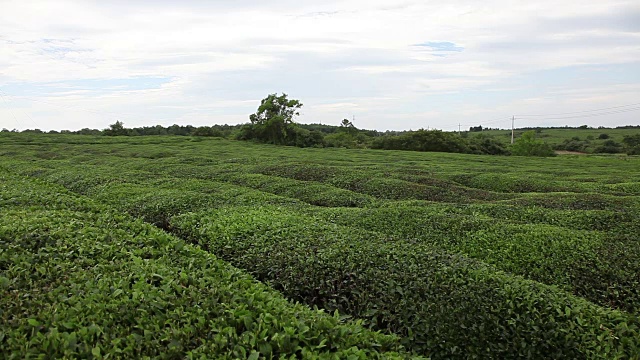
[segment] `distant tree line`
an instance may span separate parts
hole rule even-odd
[[[470,138],[463,137],[456,133],[449,132],[445,132],[438,130],[429,130],[419,129],[419,130],[407,132],[397,135],[387,135],[376,138],[371,143],[371,148],[375,149],[398,150],[445,152],[498,155],[508,155],[509,151],[505,145],[500,141],[492,137],[486,136],[478,136]]]
[[[271,94],[262,100],[256,112],[250,116],[250,122],[241,126],[235,138],[241,140],[254,141],[271,144],[304,147],[330,147],[363,148],[369,147],[372,139],[382,135],[383,133],[376,131],[357,129],[353,123],[347,119],[343,119],[339,126],[315,124],[299,124],[294,121],[295,117],[299,115],[299,110],[303,105],[300,101],[289,99],[287,94]]]
[[[582,125],[577,127],[565,125],[566,126],[552,126],[544,127],[544,129],[580,129],[584,130],[591,129],[640,129],[640,125],[628,125],[613,127],[609,127],[603,126],[593,127],[586,125]],[[522,127],[521,130],[532,130],[543,129],[538,127]]]
[[[477,126],[473,126],[469,128],[469,132],[479,132],[493,130],[499,130],[501,129],[497,128],[484,127],[481,125]]]
[[[85,128],[77,131],[50,131],[50,133],[102,136],[144,136],[163,135],[215,137],[297,147],[320,147],[361,148],[477,154],[535,156],[555,156],[555,150],[585,151],[594,137],[590,135],[584,140],[577,136],[553,147],[537,138],[542,132],[542,128],[536,127],[522,128],[518,130],[529,130],[518,137],[514,144],[505,144],[500,138],[483,133],[488,130],[499,130],[477,126],[470,127],[468,132],[458,133],[424,129],[404,131],[382,131],[359,129],[349,119],[343,119],[339,126],[316,124],[299,124],[294,121],[303,105],[299,100],[290,99],[284,94],[271,94],[262,100],[256,112],[249,117],[249,123],[239,125],[185,126],[175,124],[167,127],[161,125],[132,128],[126,128],[121,121],[117,121],[106,129],[101,130]],[[621,144],[609,138],[609,134],[603,133],[598,136],[598,140],[607,140],[594,150],[598,153],[626,153],[640,156],[640,135],[625,136]],[[630,125],[617,127],[617,129],[632,129],[640,127]],[[21,131],[25,133],[44,133],[40,129]],[[566,126],[545,129],[567,129],[570,127]],[[577,129],[590,129],[586,124]],[[1,132],[10,132],[6,128]],[[597,129],[608,129],[602,126]]]
[[[315,124],[306,126],[295,123],[294,119],[299,113],[299,109],[304,105],[297,100],[288,99],[286,94],[271,94],[262,100],[255,114],[250,115],[250,123],[243,125],[240,130],[237,138],[241,140],[248,140],[279,145],[286,145],[304,147],[329,147],[366,148],[392,150],[430,151],[480,154],[507,155],[511,152],[503,143],[492,137],[487,136],[463,137],[458,134],[436,130],[424,130],[384,133],[358,129],[349,119],[343,119],[339,127],[331,127]],[[553,150],[541,141],[541,147],[548,147],[548,153],[535,152],[530,155],[547,156],[555,155]],[[538,141],[533,141],[538,145]]]
[[[166,127],[160,125],[130,128],[125,128],[124,123],[120,121],[116,121],[116,123],[112,124],[109,128],[101,130],[97,129],[84,128],[76,131],[65,130],[57,131],[54,130],[46,132],[50,134],[67,134],[82,135],[105,136],[164,136],[168,135],[185,136],[202,136],[213,137],[230,138],[233,133],[239,129],[240,125],[222,125],[202,126],[198,127],[189,125],[183,126],[176,124]],[[45,132],[39,129],[28,129],[20,132],[25,133],[36,133],[41,134]],[[19,132],[16,130],[11,130],[3,129],[2,132]]]
[[[554,150],[560,150],[580,152],[588,152],[608,154],[612,154],[625,153],[629,155],[640,155],[640,134],[630,135],[625,135],[620,143],[610,138],[610,136],[606,133],[602,133],[596,138],[599,140],[606,140],[598,145],[594,143],[595,137],[590,135],[583,139],[579,136],[575,136],[570,139],[566,139],[560,144],[554,146]]]

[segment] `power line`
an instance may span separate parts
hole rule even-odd
[[[475,126],[476,124],[485,125],[510,121],[512,119],[509,117],[503,117],[505,118],[494,119],[486,121],[479,121],[474,124],[463,124],[461,125],[466,127],[469,126]]]
[[[15,123],[17,126],[16,128],[20,127],[20,123],[18,121],[13,110],[9,105],[4,96],[1,92],[0,95],[0,97],[2,97],[4,103],[9,110],[12,115],[13,118]]]
[[[510,119],[510,117],[505,117],[498,120],[496,120],[489,122],[484,122],[482,123],[488,124],[501,123],[507,121],[511,120]]]
[[[511,138],[511,144],[515,143],[514,142],[514,136],[515,124],[514,126],[515,122],[515,116],[512,116],[512,121]]]
[[[500,123],[508,121],[511,119],[508,117],[504,117],[506,118],[501,118],[501,119],[488,122],[480,122],[485,125],[488,124]]]
[[[524,120],[528,117],[544,117],[544,119],[538,119],[543,121],[552,120],[560,120],[582,118],[616,114],[636,111],[640,111],[640,102],[631,104],[588,110],[570,112],[547,114],[515,115],[515,118],[499,118],[499,119],[487,121],[479,121],[478,124],[483,125],[513,121],[517,118]],[[560,116],[562,115],[570,115],[568,116]]]
[[[640,107],[637,107],[633,108],[623,109],[611,111],[598,113],[589,113],[582,115],[578,115],[562,117],[547,117],[542,120],[561,120],[566,119],[585,118],[590,117],[607,115],[623,113],[635,111],[639,111]]]
[[[515,116],[522,117],[545,117],[549,116],[568,115],[584,113],[597,112],[607,110],[624,108],[631,107],[635,107],[640,105],[640,103],[635,103],[633,104],[623,105],[611,107],[596,109],[569,112],[550,114],[543,114],[521,115],[517,115]]]
[[[20,111],[35,125],[36,129],[37,129],[41,128],[39,126],[34,120],[27,112],[20,108]],[[4,95],[3,99],[8,96],[6,93],[6,92],[0,90],[0,95],[4,94]]]

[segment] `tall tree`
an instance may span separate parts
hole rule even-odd
[[[343,119],[340,125],[340,128],[347,132],[349,134],[353,136],[354,135],[357,133],[357,129],[351,121],[347,119]]]
[[[287,94],[283,93],[279,96],[275,93],[269,95],[262,101],[255,114],[250,115],[250,120],[253,127],[253,132],[258,139],[262,141],[280,145],[288,143],[287,139],[294,131],[293,120],[295,116],[299,116],[299,110],[303,105],[299,100],[289,99]]]
[[[110,136],[123,136],[128,135],[127,129],[125,127],[124,129],[124,124],[120,121],[116,121],[116,123],[110,125],[110,128],[105,130],[103,134]]]

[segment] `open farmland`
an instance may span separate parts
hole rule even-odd
[[[536,137],[555,148],[577,151],[587,153],[604,153],[608,152],[617,153],[623,153],[622,147],[615,151],[608,151],[602,147],[612,141],[615,143],[623,145],[625,137],[631,137],[640,135],[640,128],[635,127],[623,128],[548,128],[542,127],[537,129],[536,133]],[[491,137],[506,143],[510,142],[511,136],[511,130],[485,130],[480,132],[469,132],[468,136],[472,137],[477,136],[484,136]],[[515,129],[514,134],[517,139],[525,132],[532,129]]]
[[[39,354],[54,357],[139,357],[143,356],[245,358],[401,358],[420,356],[435,358],[640,358],[640,158],[576,156],[532,158],[366,150],[294,148],[190,137],[103,137],[60,135],[0,134],[0,353],[16,358]]]

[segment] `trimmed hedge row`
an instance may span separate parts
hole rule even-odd
[[[600,193],[618,196],[623,196],[636,195],[640,194],[640,184],[636,182],[606,183],[606,178],[598,179],[592,177],[588,179],[582,179],[576,176],[575,179],[557,178],[558,172],[547,173],[527,172],[519,172],[494,173],[475,173],[449,174],[446,177],[459,184],[473,188],[496,192],[509,193],[527,193],[531,192],[548,193],[554,192],[577,193]]]
[[[69,195],[61,196],[61,194],[70,194],[66,189],[62,190],[57,186],[53,186],[37,180],[17,177],[8,173],[0,167],[0,208],[7,208],[12,207],[21,208],[42,207],[45,203],[48,209],[66,209],[80,211],[90,211],[94,209],[95,204],[84,199]]]
[[[494,200],[510,198],[504,194],[490,192],[461,186],[451,181],[440,179],[432,175],[415,174],[415,171],[409,171],[403,168],[397,169],[362,169],[354,170],[329,166],[305,164],[287,164],[285,165],[266,165],[258,166],[253,170],[263,174],[284,177],[304,181],[317,181],[329,184],[341,188],[373,196],[383,199],[397,200],[418,199],[422,200],[454,202],[469,202],[475,200]]]
[[[518,206],[538,206],[550,209],[567,210],[612,210],[624,212],[640,210],[640,199],[637,197],[615,196],[593,193],[578,194],[568,193],[554,193],[550,194],[528,194],[506,202]]]
[[[363,173],[337,177],[331,179],[330,183],[334,186],[369,195],[382,199],[393,200],[402,200],[413,199],[446,202],[467,202],[471,200],[461,194],[455,193],[451,189],[414,183],[398,179],[381,177],[371,177]]]
[[[640,195],[640,182],[622,182],[624,183],[609,184],[604,187],[608,188],[610,191],[615,192],[622,192],[627,194],[636,195]]]
[[[209,180],[174,178],[158,178],[148,182],[149,187],[155,187],[172,190],[173,189],[180,189],[188,191],[214,195],[220,204],[247,205],[257,204],[292,205],[304,205],[305,203],[299,199],[287,197],[228,183]]]
[[[25,203],[3,202],[0,214],[0,353],[9,360],[35,357],[58,358],[206,358],[227,359],[289,358],[332,359],[407,358],[408,354],[392,352],[402,350],[396,337],[371,332],[358,323],[346,322],[338,315],[330,316],[298,304],[290,304],[277,293],[211,255],[148,225],[111,212],[107,209],[95,207],[91,213],[68,210],[44,210],[49,206],[38,197],[30,200],[31,209],[24,209]],[[56,204],[62,209],[66,201],[73,204],[84,199],[69,200],[70,196],[52,187],[3,175],[1,192],[3,200],[13,195],[5,189],[18,185],[33,193],[48,193],[47,199],[58,196],[63,199]]]
[[[28,175],[43,177],[60,184],[75,192],[86,194],[89,189],[126,183],[143,183],[147,185],[153,183],[166,188],[174,188],[185,184],[195,191],[210,192],[223,192],[231,193],[235,189],[238,196],[263,200],[271,195],[275,198],[290,202],[295,199],[319,206],[363,206],[376,201],[371,196],[355,193],[325,184],[303,182],[289,179],[249,173],[247,166],[235,163],[232,159],[212,164],[208,161],[201,160],[206,165],[194,165],[186,159],[179,163],[167,162],[161,164],[152,162],[120,161],[111,159],[112,164],[101,164],[86,166],[62,164],[55,169],[46,169],[36,166],[32,169],[21,168],[16,170]],[[226,194],[218,194],[224,198]],[[25,164],[28,168],[31,164]]]
[[[215,180],[229,181],[234,184],[288,197],[299,199],[305,202],[313,205],[329,207],[363,207],[374,203],[376,199],[368,195],[338,188],[323,183],[309,182],[260,174],[236,173],[237,174],[218,175]]]
[[[336,309],[359,318],[367,319],[373,328],[385,329],[401,335],[405,346],[437,358],[557,358],[632,357],[640,351],[639,318],[618,311],[605,309],[552,287],[508,275],[472,259],[448,253],[421,242],[397,241],[372,232],[323,222],[316,218],[304,216],[287,208],[266,206],[262,207],[229,207],[206,212],[181,215],[172,220],[172,226],[178,234],[195,242],[269,283],[288,297],[331,310]]]
[[[183,182],[178,179],[162,179],[151,182],[149,185],[131,184],[112,185],[90,189],[89,193],[97,200],[115,207],[132,215],[161,228],[169,229],[171,217],[184,213],[199,211],[231,204],[240,205],[265,204],[298,205],[304,204],[296,200],[257,191],[250,191],[244,188],[222,183],[199,181],[193,181]],[[205,187],[210,191],[202,193]]]
[[[581,188],[581,184],[574,182],[567,184],[554,180],[550,180],[548,176],[537,176],[533,174],[519,172],[521,173],[483,173],[450,175],[451,180],[468,187],[498,192],[513,193],[542,192],[585,192],[586,190]]]
[[[579,230],[591,230],[611,232],[629,231],[629,228],[639,216],[630,211],[626,212],[611,210],[575,210],[551,209],[535,205],[531,206],[519,206],[506,204],[494,203],[492,204],[474,204],[463,207],[458,207],[457,210],[463,213],[471,215],[476,214],[480,214],[492,217],[498,219],[517,223],[544,224]]]
[[[445,215],[452,216],[468,215],[479,219],[488,217],[509,222],[515,224],[544,224],[579,230],[587,230],[604,231],[609,233],[632,232],[638,220],[640,213],[629,204],[622,205],[616,210],[575,210],[548,208],[524,201],[521,197],[518,201],[522,201],[523,205],[514,205],[515,201],[471,204],[447,204],[416,200],[389,202],[381,203],[379,208],[396,208],[415,209],[418,213],[422,208],[426,214],[437,216]],[[567,207],[571,207],[572,200],[561,200],[557,201]]]
[[[165,198],[166,202],[170,202],[170,197],[159,194],[166,190],[172,192],[180,198],[184,198],[178,194],[184,191],[191,192],[186,197],[196,201],[197,193],[203,193],[212,206],[228,203],[249,205],[257,203],[280,204],[297,204],[301,202],[296,199],[290,198],[227,183],[196,178],[192,179],[184,174],[184,178],[169,177],[161,173],[157,174],[141,170],[128,170],[118,168],[114,175],[114,167],[104,166],[93,166],[93,167],[65,165],[56,169],[45,169],[36,166],[32,169],[20,168],[24,173],[32,177],[42,178],[63,186],[73,192],[94,197],[98,197],[102,200],[119,200],[112,205],[119,205],[121,201],[126,203],[139,202],[129,198],[133,195],[156,193]],[[215,197],[209,196],[215,193]],[[161,189],[157,191],[153,189]]]
[[[506,204],[489,204],[461,206],[435,204],[420,206],[407,206],[417,201],[401,203],[377,203],[384,208],[356,210],[340,209],[314,210],[325,218],[342,224],[376,231],[402,238],[415,239],[470,256],[495,265],[500,269],[551,285],[556,285],[603,306],[608,306],[636,313],[640,308],[640,242],[632,230],[640,227],[633,211],[637,199],[594,194],[531,194],[509,202],[520,202],[523,206],[510,206]],[[145,179],[145,171],[128,179],[142,184],[99,182],[107,177],[101,174],[78,174],[79,167],[71,170],[51,173],[47,177],[111,205],[165,229],[170,229],[170,218],[181,213],[200,211],[225,205],[238,205],[267,203],[296,205],[303,209],[307,209],[294,200],[229,184],[203,180],[173,179]],[[581,226],[587,222],[591,228],[609,229],[607,233],[575,231],[542,225],[521,225],[494,221],[496,216],[508,217],[510,221],[535,220],[526,222]],[[612,217],[589,216],[587,212],[574,209],[611,207],[628,211],[615,213]],[[255,179],[266,187],[272,179],[291,180],[260,175],[244,174],[235,176],[246,180]],[[537,204],[543,204],[555,208],[570,208],[563,212],[531,208]],[[303,191],[308,190],[297,183],[297,188]],[[491,217],[477,217],[480,213]],[[322,198],[327,194],[315,194]],[[614,219],[627,220],[620,223]]]
[[[542,225],[520,225],[496,221],[492,218],[476,216],[483,213],[496,217],[495,211],[513,218],[521,214],[530,218],[543,214],[550,224],[563,219],[552,211],[532,213],[532,208],[485,204],[462,207],[447,205],[410,206],[390,203],[379,209],[312,209],[330,221],[441,246],[450,251],[459,252],[495,265],[500,269],[551,285],[557,285],[598,304],[635,312],[640,308],[639,278],[640,274],[640,242],[627,230],[639,227],[637,222],[613,222],[607,217],[590,223],[592,227],[612,227],[607,234],[576,231]],[[144,173],[129,180],[148,184],[100,183],[91,179],[92,175],[81,175],[74,172],[61,171],[47,177],[64,184],[165,229],[170,229],[170,218],[183,213],[200,211],[225,205],[244,205],[265,203],[303,205],[293,200],[229,184],[202,180],[170,179],[144,180]],[[578,208],[620,206],[631,209],[635,199],[600,195],[587,198],[572,194],[556,194],[554,207],[565,206]],[[236,177],[266,182],[275,178],[261,175],[243,174]],[[565,214],[565,223],[573,223],[583,211],[571,211]],[[519,201],[543,202],[543,195],[530,195]],[[633,221],[632,213],[616,213],[615,217]],[[587,216],[582,222],[600,219]]]
[[[452,179],[462,173],[476,172],[485,174],[497,173],[498,177],[513,178],[507,187],[518,188],[517,181],[526,180],[519,189],[525,191],[540,189],[552,191],[579,191],[585,194],[529,194],[506,193],[498,199],[520,197],[502,204],[508,207],[519,202],[527,208],[536,202],[527,203],[532,199],[546,203],[551,207],[572,209],[595,208],[599,211],[626,211],[625,216],[633,216],[637,211],[639,204],[636,199],[607,196],[601,197],[606,200],[598,204],[598,197],[592,202],[589,197],[593,191],[606,192],[616,195],[627,194],[634,189],[634,183],[622,183],[637,171],[630,162],[629,166],[620,166],[591,159],[585,160],[584,168],[570,167],[577,164],[556,160],[552,163],[540,161],[529,161],[513,170],[513,164],[483,157],[466,158],[459,156],[423,156],[392,154],[383,156],[363,151],[349,153],[338,151],[305,151],[280,149],[255,145],[249,149],[245,145],[236,146],[231,143],[220,146],[213,143],[202,146],[180,142],[169,144],[172,149],[166,149],[167,144],[157,143],[151,149],[146,146],[133,146],[125,141],[117,146],[111,143],[98,146],[77,146],[70,150],[58,144],[48,144],[49,149],[40,148],[35,143],[28,151],[22,152],[22,147],[16,146],[11,147],[12,157],[19,157],[27,161],[15,166],[16,171],[29,172],[31,167],[35,168],[39,166],[56,170],[51,172],[36,172],[32,175],[44,176],[66,185],[75,190],[85,188],[89,195],[110,201],[117,206],[137,215],[147,216],[147,220],[162,217],[162,223],[171,222],[172,215],[193,211],[199,211],[214,206],[242,203],[251,204],[259,203],[262,196],[267,201],[275,203],[292,204],[296,207],[294,212],[309,208],[297,201],[225,183],[214,182],[209,180],[251,173],[260,166],[277,166],[284,161],[313,161],[323,164],[329,164],[342,172],[335,177],[351,186],[359,186],[381,198],[397,199],[413,199],[422,197],[413,195],[411,186],[423,184],[437,188],[433,190],[436,195],[424,198],[442,201],[454,201],[458,203],[475,202],[477,195],[466,195],[450,200],[442,195],[443,191],[455,191],[469,188],[444,180],[447,185],[437,181],[433,182],[423,173],[427,170],[436,172],[441,179]],[[559,294],[564,294],[560,302],[572,309],[575,298],[546,286],[516,279],[520,285],[513,285],[514,277],[504,274],[492,274],[494,267],[485,265],[473,260],[465,259],[463,264],[453,261],[438,262],[429,260],[423,253],[440,254],[438,259],[465,258],[460,256],[448,254],[429,245],[443,243],[459,245],[469,233],[480,236],[473,241],[477,244],[509,241],[501,238],[493,240],[495,226],[499,225],[494,218],[483,216],[488,215],[480,209],[469,212],[464,209],[456,209],[454,220],[447,222],[443,220],[439,225],[422,229],[406,227],[394,233],[393,225],[389,224],[393,217],[388,218],[380,217],[378,222],[383,223],[382,227],[390,229],[400,241],[367,231],[372,227],[364,227],[360,230],[353,228],[351,223],[346,223],[347,227],[336,227],[355,239],[368,238],[372,243],[365,246],[361,240],[351,250],[349,240],[333,234],[331,227],[308,236],[319,239],[337,237],[342,247],[349,248],[348,254],[358,253],[347,258],[343,264],[351,260],[364,262],[364,268],[356,268],[368,274],[361,283],[368,279],[377,286],[378,278],[387,279],[389,273],[398,274],[390,277],[414,279],[417,286],[412,288],[405,282],[399,289],[411,288],[421,292],[424,280],[403,273],[403,265],[408,263],[411,270],[415,268],[425,273],[431,270],[425,264],[438,264],[437,269],[448,269],[451,262],[458,273],[452,275],[444,270],[438,273],[444,280],[444,286],[432,285],[437,293],[426,292],[441,302],[450,301],[468,304],[474,302],[479,306],[465,305],[458,311],[455,303],[447,305],[455,315],[444,318],[454,324],[457,318],[479,317],[479,322],[474,318],[462,324],[488,328],[489,335],[472,327],[472,333],[481,335],[468,343],[463,338],[462,327],[443,327],[439,325],[430,330],[444,332],[440,339],[445,335],[458,340],[465,349],[472,349],[466,354],[461,356],[457,349],[451,350],[445,349],[446,345],[434,346],[439,351],[435,356],[447,357],[449,353],[454,352],[453,357],[472,357],[476,353],[484,351],[480,357],[502,357],[522,355],[527,351],[519,352],[514,345],[496,355],[490,354],[490,350],[475,351],[475,348],[496,342],[494,337],[503,334],[500,327],[491,327],[492,321],[484,322],[488,317],[476,312],[495,308],[500,316],[490,317],[499,323],[509,318],[509,314],[531,313],[529,309],[548,305],[549,295],[545,293],[551,289],[554,297]],[[526,344],[521,346],[522,350],[537,340],[528,343],[527,336],[535,338],[539,336],[535,331],[544,331],[542,343],[564,346],[561,354],[570,353],[569,357],[614,357],[613,350],[607,350],[605,346],[612,346],[633,358],[634,345],[628,343],[628,339],[638,335],[634,329],[630,336],[622,334],[622,342],[598,340],[594,346],[593,337],[586,336],[578,342],[574,333],[582,334],[583,330],[576,330],[570,325],[571,330],[566,330],[564,321],[559,326],[554,316],[547,316],[547,311],[562,311],[562,306],[555,303],[541,312],[533,311],[531,326],[538,326],[539,315],[548,319],[557,327],[543,328],[527,328],[524,321],[518,323],[527,334],[513,336],[513,331],[519,334],[520,328],[507,328],[506,339],[519,339]],[[600,268],[600,263],[585,269],[582,281],[586,283],[593,281],[591,273],[601,273],[610,269],[612,274],[616,277],[619,270],[623,276],[638,268],[633,246],[638,243],[638,234],[632,234],[631,224],[638,224],[638,221],[626,222],[618,228],[607,229],[606,238],[602,239],[598,233],[588,234],[581,232],[584,241],[573,239],[581,245],[586,244],[589,257],[602,248],[591,246],[596,243],[611,242],[616,248],[612,251],[603,252],[602,259],[608,254],[614,254],[608,267]],[[290,265],[290,263],[298,263],[315,252],[316,248],[299,249],[294,252],[290,248],[283,249],[284,255],[275,256],[281,259],[280,263],[265,261],[257,255],[264,241],[260,240],[250,244],[241,242],[249,247],[253,257],[267,271],[278,272],[280,268],[288,266],[291,273],[304,271],[303,265]],[[352,294],[356,291],[367,294],[377,291],[381,292],[380,298],[388,300],[395,308],[389,311],[396,311],[406,305],[408,309],[407,313],[411,313],[411,306],[432,308],[432,302],[414,304],[412,298],[405,295],[392,294],[399,288],[393,284],[382,286],[391,294],[386,294],[378,288],[363,290],[359,287],[345,290],[340,294]],[[331,273],[340,271],[333,264],[318,262],[308,272],[309,276],[322,271],[328,272],[320,279],[335,279],[337,275]],[[32,157],[45,150],[50,153],[63,152],[62,160],[45,161],[41,160],[32,161]],[[620,320],[611,320],[620,328],[614,329],[613,336],[619,336],[628,315],[598,308],[607,314],[613,313],[621,316]],[[526,240],[526,235],[518,232],[530,230],[538,230],[538,227],[530,227],[513,224],[504,231],[518,233],[517,237]],[[148,152],[155,158],[156,154],[169,153],[176,155],[171,157],[159,157],[155,159],[131,158],[126,156],[134,152],[141,154]],[[311,223],[304,222],[306,217],[291,219],[312,230],[316,226],[330,226],[326,223],[315,220]],[[581,309],[577,309],[572,318],[563,318],[567,323],[580,322],[584,325]],[[567,342],[546,333],[554,333],[558,328],[571,334]],[[67,178],[72,180],[67,171],[87,177],[86,183],[72,181],[65,184]],[[391,201],[376,201],[366,205],[371,206],[393,207],[401,205]],[[403,260],[391,261],[392,266],[391,271],[382,259],[388,253]],[[587,180],[593,177],[593,182],[575,184],[568,180],[581,175]],[[596,315],[589,309],[586,317],[594,321],[587,326],[587,332],[594,329]],[[298,236],[297,230],[274,240],[286,239],[285,245],[293,242],[292,236]],[[502,303],[512,301],[515,296],[517,304],[526,304],[509,313],[509,304]],[[553,231],[552,238],[564,236],[561,229],[545,227],[539,229]],[[360,214],[360,209],[337,209],[338,213]],[[382,189],[365,189],[369,180],[383,180],[378,183],[371,181],[371,186],[376,185]],[[346,300],[342,301],[334,300],[333,304],[351,304],[349,295],[344,295]],[[509,247],[496,254],[488,253],[498,259],[509,251]],[[410,203],[434,206],[425,201],[406,201],[402,206]],[[543,270],[542,275],[562,275],[554,270]],[[412,237],[401,235],[405,231],[413,231],[421,236]],[[483,270],[462,272],[461,268],[468,269],[479,265]],[[595,330],[601,338],[607,332],[608,324],[603,324],[602,333]],[[97,150],[95,158],[84,155],[85,151]],[[418,265],[406,260],[412,256],[419,256]],[[398,320],[398,316],[389,315],[388,322],[396,321],[403,323],[403,319]],[[406,214],[420,220],[420,209],[415,213],[411,212]],[[371,275],[369,267],[381,268],[380,272]],[[637,329],[637,318],[632,318],[631,327]],[[243,191],[253,193],[244,199],[240,199]],[[536,244],[544,244],[545,236],[536,239]],[[394,194],[384,195],[385,189],[394,189]],[[509,257],[507,265],[521,260]],[[585,166],[589,164],[596,164],[593,172]],[[588,309],[597,308],[590,303],[583,303]],[[306,186],[310,183],[301,181],[295,186]],[[520,299],[523,293],[533,303]],[[390,305],[372,301],[372,303],[390,308]],[[545,357],[560,357],[553,351]],[[277,245],[272,245],[273,253],[280,251]],[[368,318],[377,324],[383,324],[382,320],[377,323],[377,318]],[[567,226],[573,224],[572,219],[565,219]],[[502,173],[504,168],[514,172],[509,174]],[[462,284],[472,283],[461,288],[457,285],[458,281]],[[276,190],[294,193],[301,190]],[[296,261],[290,262],[286,256],[293,256]],[[81,166],[70,165],[79,161],[83,162]],[[583,195],[586,195],[587,201],[579,202]],[[198,198],[205,196],[208,200],[200,202]],[[505,338],[498,338],[497,343],[504,343]],[[540,356],[541,352],[534,352],[530,356]],[[513,292],[506,292],[505,287],[514,289]],[[407,315],[407,324],[414,320]],[[410,167],[415,167],[416,173],[409,171]],[[416,249],[421,254],[409,254]],[[482,255],[487,249],[477,249]],[[575,254],[571,254],[567,258],[576,259]],[[431,319],[440,319],[441,315],[435,315]],[[484,190],[478,190],[478,195],[485,194]],[[426,279],[440,279],[434,275]],[[321,285],[318,289],[325,289],[328,285]],[[236,246],[236,242],[230,242],[230,247]],[[453,298],[448,298],[450,291],[454,294]],[[620,307],[620,303],[612,303],[613,306]],[[550,210],[549,215],[554,212],[564,210]],[[576,225],[586,220],[576,220]],[[345,167],[357,165],[357,169]],[[218,186],[226,190],[212,189]],[[217,251],[216,247],[211,247],[210,251]],[[327,252],[326,248],[321,248],[323,254]],[[564,261],[561,257],[552,261]],[[276,181],[280,180],[275,177],[268,177]],[[627,298],[629,294],[623,294],[622,298]],[[485,191],[492,196],[496,193]],[[638,286],[630,286],[633,291]],[[459,274],[461,280],[450,280],[456,279]],[[587,345],[574,345],[579,342]],[[174,197],[180,201],[171,201]],[[350,279],[352,275],[348,275],[345,279]],[[477,296],[483,299],[475,301]],[[356,171],[356,176],[349,176]],[[338,219],[342,218],[343,214],[339,214]],[[357,300],[359,295],[352,295]],[[165,178],[170,175],[176,178]],[[310,197],[314,194],[305,193]],[[606,224],[598,225],[605,228]],[[563,180],[557,180],[561,175]],[[494,181],[489,177],[488,182]],[[445,205],[445,209],[452,205]],[[367,167],[361,167],[366,163]]]
[[[636,233],[635,238],[618,233],[634,227],[630,225],[613,225],[615,232],[584,231],[541,224],[514,224],[482,216],[472,209],[482,208],[486,205],[471,206],[465,210],[458,207],[432,206],[395,206],[389,204],[385,207],[372,209],[309,209],[304,211],[337,224],[375,231],[401,238],[410,239],[444,248],[449,251],[458,252],[494,265],[500,269],[551,285],[556,285],[603,306],[608,306],[635,313],[640,311],[640,244]]]

